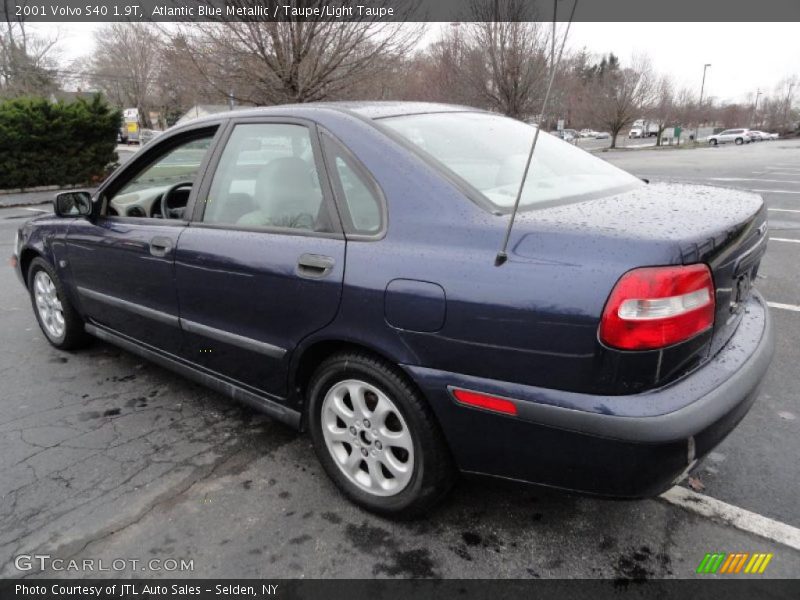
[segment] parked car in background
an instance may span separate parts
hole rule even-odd
[[[580,132],[580,137],[583,138],[596,138],[598,132],[595,131],[591,129],[582,129]]]
[[[139,130],[139,144],[143,146],[144,145],[149,143],[163,133],[163,132],[159,130],[149,129],[143,129],[145,128]]]
[[[611,135],[609,132],[596,132],[595,139],[610,139]]]
[[[571,132],[575,130],[555,130],[550,132],[550,134],[562,140],[569,142],[573,142],[577,137]]]
[[[732,143],[739,145],[750,143],[752,140],[750,136],[750,129],[739,128],[737,129],[728,129],[716,134],[711,135],[707,138],[710,145],[715,146],[719,144]]]
[[[774,140],[779,138],[779,134],[775,133],[771,133],[763,131],[757,130],[750,130],[750,134],[754,141],[767,141]]]
[[[295,428],[308,431],[324,470],[349,499],[380,514],[410,516],[427,510],[447,493],[458,470],[602,495],[631,498],[661,494],[725,438],[751,408],[773,352],[772,328],[765,301],[753,287],[767,243],[767,213],[761,196],[731,189],[672,183],[650,184],[549,134],[540,135],[528,179],[522,177],[535,129],[521,122],[477,109],[437,104],[360,102],[286,106],[229,112],[189,121],[162,134],[94,191],[58,194],[54,213],[30,220],[17,232],[12,263],[30,295],[33,311],[45,338],[58,350],[77,349],[93,335],[250,405]],[[520,186],[519,211],[504,260],[497,254]]]

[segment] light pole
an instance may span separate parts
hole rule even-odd
[[[706,69],[712,65],[708,63],[704,65],[703,76],[701,86],[700,98],[699,103],[698,110],[702,112],[702,106],[704,90],[704,86],[706,75]],[[696,145],[699,141],[698,137],[699,133],[700,114],[697,115],[698,120],[696,126],[694,139]]]

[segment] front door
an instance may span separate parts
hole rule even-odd
[[[164,351],[177,354],[181,347],[178,304],[174,281],[174,258],[179,239],[186,228],[188,214],[184,215],[194,183],[208,152],[215,131],[203,130],[178,138],[172,138],[140,152],[141,156],[98,193],[103,204],[100,215],[92,220],[76,220],[70,227],[67,238],[67,257],[82,308],[92,322]]]
[[[321,161],[317,135],[312,125],[301,121],[273,122],[242,120],[234,125],[211,177],[207,179],[199,194],[193,220],[177,242],[176,273],[181,322],[186,342],[184,357],[232,380],[262,392],[281,397],[286,395],[285,386],[289,355],[301,339],[332,321],[338,310],[344,273],[345,245]]]

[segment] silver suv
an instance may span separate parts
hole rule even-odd
[[[717,134],[712,135],[708,137],[708,143],[713,146],[720,144],[728,143],[732,142],[738,145],[752,142],[749,129],[739,128],[741,129],[731,129],[725,130]]]

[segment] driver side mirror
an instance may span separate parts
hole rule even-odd
[[[57,216],[62,217],[77,217],[90,216],[92,212],[92,205],[91,194],[86,191],[73,191],[71,192],[63,192],[56,195],[54,202],[54,211]]]

